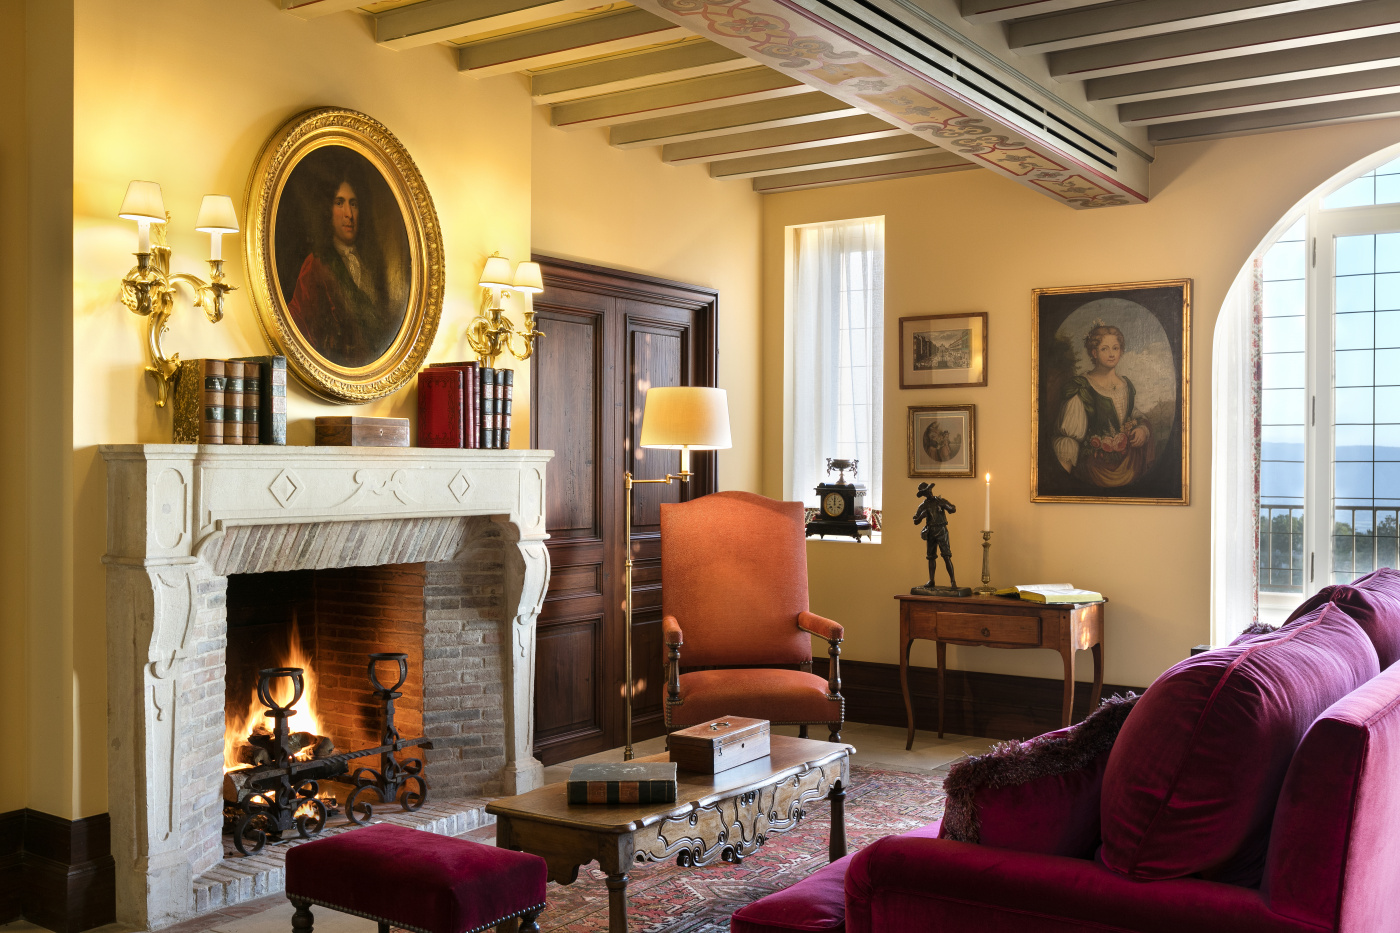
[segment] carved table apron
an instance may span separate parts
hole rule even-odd
[[[830,861],[845,856],[844,798],[849,782],[849,757],[854,748],[843,744],[773,735],[770,756],[714,775],[681,772],[676,804],[568,805],[562,782],[526,794],[492,801],[486,810],[496,816],[496,845],[541,855],[548,864],[550,880],[566,885],[576,880],[579,867],[595,860],[608,877],[610,933],[627,933],[626,889],[631,865],[673,859],[682,867],[706,866],[718,861],[738,862],[761,847],[769,836],[796,828],[812,802],[825,798],[831,802]],[[662,754],[637,760],[665,762],[669,756]]]

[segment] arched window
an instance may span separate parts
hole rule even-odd
[[[1391,151],[1379,166],[1333,182],[1281,224],[1284,228],[1241,274],[1218,323],[1215,365],[1216,425],[1214,605],[1213,641],[1225,641],[1251,620],[1243,607],[1251,603],[1258,619],[1278,624],[1308,595],[1329,583],[1345,582],[1379,567],[1396,566],[1400,541],[1400,159]],[[1246,506],[1256,538],[1254,592],[1246,593],[1239,551],[1250,546],[1243,533]],[[1256,492],[1242,505],[1225,500],[1246,481],[1239,464],[1221,461],[1251,456]],[[1256,416],[1247,441],[1222,436],[1221,427],[1248,430],[1241,410]]]

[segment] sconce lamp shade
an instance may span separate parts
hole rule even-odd
[[[514,290],[536,294],[543,293],[543,288],[541,268],[537,262],[520,262],[515,271],[513,286]]]
[[[228,196],[218,195],[204,195],[195,226],[196,231],[207,233],[232,234],[240,232],[232,199]]]
[[[132,180],[129,185],[118,216],[123,219],[149,223],[165,223],[167,219],[161,189],[158,183],[147,181]]]
[[[493,255],[487,259],[479,284],[485,288],[510,288],[512,284],[512,266],[509,259],[497,255]]]
[[[647,391],[639,446],[650,448],[704,450],[728,449],[732,446],[727,405],[727,392],[723,389],[703,387],[654,387]]]

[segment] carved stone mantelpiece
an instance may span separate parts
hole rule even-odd
[[[535,623],[550,578],[545,528],[545,470],[551,451],[256,446],[112,445],[100,448],[108,476],[107,593],[109,730],[109,790],[119,921],[139,929],[157,929],[193,915],[192,878],[219,860],[220,846],[226,578],[229,574],[418,562],[472,567],[484,562],[494,583],[484,585],[500,627],[504,762],[498,781],[505,793],[520,793],[542,784],[542,765],[532,756]]]

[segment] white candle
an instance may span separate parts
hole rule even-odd
[[[991,510],[990,487],[991,475],[988,471],[986,475],[986,491],[985,502],[984,531],[991,531]]]
[[[138,220],[138,252],[144,253],[150,251],[150,221]]]
[[[211,250],[210,259],[214,261],[218,261],[222,259],[221,252],[221,242],[222,234],[219,232],[210,232],[211,242]]]

